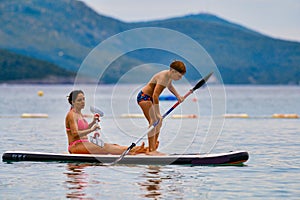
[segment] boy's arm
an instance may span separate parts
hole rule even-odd
[[[169,91],[174,94],[180,103],[184,101],[184,97],[182,96],[180,96],[180,95],[172,84],[171,82],[168,86]]]

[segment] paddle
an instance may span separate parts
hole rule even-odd
[[[93,136],[90,136],[89,141],[101,147],[105,146],[104,145],[104,141],[100,139],[100,133],[96,131]],[[103,117],[104,116],[104,112],[103,112],[98,108],[94,106],[90,106],[90,111],[95,115],[99,115],[99,117]],[[99,125],[99,120],[97,120],[96,123],[97,124]]]
[[[118,163],[119,162],[128,154],[130,150],[134,147],[151,131],[158,125],[159,121],[158,119],[142,136],[136,142],[131,144],[120,156],[120,157],[113,162],[108,165],[113,165]],[[214,72],[212,72],[207,75],[207,76],[203,78],[191,89],[185,94],[184,98],[186,98],[190,95],[196,90],[205,84],[210,77],[213,73]],[[162,117],[163,119],[177,107],[180,103],[178,100]]]
[[[98,108],[94,106],[90,106],[90,111],[94,114],[99,114],[101,118],[102,117],[104,116],[104,112],[103,112]]]

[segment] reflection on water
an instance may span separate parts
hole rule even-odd
[[[160,175],[160,167],[158,166],[149,166],[146,170],[142,176],[143,177],[147,179],[143,182],[139,183],[143,190],[147,191],[146,192],[143,196],[149,198],[158,199],[161,194],[160,188],[160,184],[162,181]]]
[[[143,192],[142,197],[152,199],[173,198],[175,197],[178,199],[183,199],[182,183],[181,180],[182,175],[177,173],[171,168],[163,168],[160,166],[147,166],[146,168],[145,166],[145,171],[141,177],[143,181],[138,183],[138,185],[140,185]]]
[[[98,166],[94,163],[90,164],[86,163],[81,164],[79,163],[68,163],[66,166],[67,170],[64,174],[66,175],[65,186],[66,184],[66,198],[77,199],[97,199],[101,196],[103,199],[112,195],[116,197],[119,196],[119,192],[115,193],[112,188],[107,188],[108,185],[112,186],[112,184],[119,189],[123,187],[129,189],[123,192],[126,197],[130,197],[133,194],[137,194],[137,199],[160,199],[177,197],[177,199],[184,199],[183,183],[181,179],[183,175],[173,168],[172,167],[168,168],[160,166],[128,166],[130,173],[135,171],[136,172],[140,170],[137,174],[135,181],[129,182],[125,179],[120,179],[120,175],[124,176],[128,175],[128,168],[124,172],[122,166],[108,167]],[[111,181],[108,180],[104,182],[95,181],[106,177],[107,176],[111,176]],[[88,167],[96,167],[97,170],[88,171]],[[96,186],[98,193],[90,190]],[[119,180],[119,184],[114,184],[116,180]],[[116,171],[116,167],[121,169]],[[131,187],[127,186],[131,185]]]
[[[69,170],[65,173],[67,176],[66,185],[67,183],[68,193],[66,194],[66,198],[70,198],[89,199],[93,199],[91,198],[87,198],[87,193],[86,195],[85,190],[89,185],[89,178],[88,173],[85,172],[84,168],[88,166],[91,166],[91,164],[80,164],[68,163],[67,166],[67,170]]]

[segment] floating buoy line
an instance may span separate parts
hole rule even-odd
[[[261,116],[252,116],[245,113],[227,113],[219,117],[228,118],[228,119],[233,118],[247,119],[254,118],[260,118],[281,119],[299,119],[300,117],[298,114],[294,113],[285,113],[287,114],[281,113],[275,113],[271,115]],[[20,115],[0,115],[0,118],[48,118],[49,116],[48,114],[44,113],[24,113]],[[174,119],[188,119],[203,118],[207,118],[211,116],[200,116],[196,114],[174,114],[169,117],[169,118]],[[145,116],[141,113],[126,113],[116,116],[110,115],[112,116],[104,116],[107,118],[145,118]],[[91,114],[84,114],[84,117],[91,118],[94,116]]]

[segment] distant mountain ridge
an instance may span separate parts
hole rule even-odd
[[[300,78],[300,43],[275,39],[266,36],[244,27],[227,21],[210,14],[191,15],[163,20],[135,23],[126,23],[119,20],[104,16],[98,14],[81,2],[73,0],[62,0],[58,1],[48,0],[28,0],[24,1],[12,0],[2,0],[0,7],[0,48],[23,55],[53,63],[64,69],[76,72],[86,55],[98,44],[113,35],[131,29],[141,27],[164,27],[184,33],[200,43],[214,59],[222,75],[224,83],[229,84],[299,84]],[[117,77],[108,75],[104,82],[110,83],[116,81],[126,70],[135,65],[154,61],[158,63],[166,63],[166,57],[158,57],[150,58],[140,52],[135,55],[125,57],[115,63],[113,71],[119,72]]]
[[[58,83],[56,82],[65,83],[71,83],[74,81],[75,73],[66,70],[46,61],[42,61],[34,59],[21,55],[16,54],[5,50],[0,50],[0,83]]]

